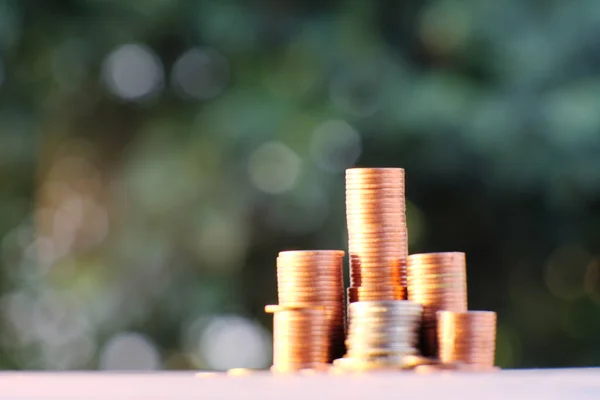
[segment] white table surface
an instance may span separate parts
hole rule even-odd
[[[411,373],[380,373],[356,375],[288,376],[259,373],[237,377],[227,376],[199,377],[193,372],[114,373],[98,372],[72,373],[52,373],[8,372],[0,373],[0,399],[58,399],[62,400],[81,399],[257,399],[311,400],[330,399],[416,399],[473,399],[484,400],[491,399],[526,400],[539,399],[547,400],[558,399],[576,400],[583,399],[600,399],[600,368],[587,369],[507,370],[494,373],[464,373],[451,372],[422,375]]]

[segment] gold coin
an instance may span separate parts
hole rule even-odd
[[[362,193],[369,195],[375,195],[379,191],[383,191],[389,194],[392,193],[396,193],[401,196],[400,200],[405,203],[405,187],[402,185],[393,185],[378,183],[369,183],[351,182],[347,182],[346,185],[345,195],[348,196],[360,195]],[[346,199],[346,204],[348,203],[348,199]]]
[[[404,168],[392,167],[366,168],[362,167],[352,167],[354,168],[349,168],[345,170],[346,175],[358,175],[375,174],[379,175],[380,174],[399,174],[404,175]]]
[[[368,211],[383,212],[391,212],[406,211],[406,204],[403,198],[404,196],[402,192],[398,191],[394,192],[390,191],[385,192],[379,191],[372,193],[363,191],[355,193],[347,193],[346,196],[345,206],[347,215],[351,215],[354,213],[368,213]]]
[[[282,269],[304,269],[317,268],[324,271],[335,271],[339,269],[343,264],[344,259],[342,258],[338,259],[333,262],[325,261],[321,261],[313,259],[286,259],[278,258],[276,261],[277,268]]]
[[[405,183],[400,181],[395,181],[387,179],[374,178],[376,179],[346,179],[345,184],[346,192],[352,191],[384,189],[395,189],[405,191]]]
[[[403,251],[402,246],[386,247],[384,245],[370,244],[366,244],[360,246],[353,244],[353,248],[351,251],[350,262],[355,263],[359,262],[364,263],[368,261],[372,262],[383,261],[387,262],[390,259],[397,259],[404,267],[406,264],[405,252]]]
[[[325,298],[331,298],[332,296],[336,296],[343,292],[343,285],[339,285],[336,287],[321,285],[317,284],[310,286],[311,285],[288,284],[279,284],[277,293],[282,294],[286,294],[293,295],[294,293],[303,294],[311,294],[315,293],[320,294]]]
[[[279,285],[290,284],[292,285],[297,284],[301,285],[310,284],[311,286],[318,285],[325,287],[336,287],[342,284],[343,280],[342,276],[335,277],[325,276],[317,276],[306,274],[303,275],[299,274],[293,274],[277,273],[277,281]]]
[[[341,274],[343,269],[343,263],[340,259],[340,262],[333,264],[326,264],[314,262],[289,262],[279,261],[277,264],[277,271],[285,273],[309,273],[325,275],[330,275],[332,276]]]
[[[339,279],[343,276],[343,266],[341,265],[334,270],[328,270],[317,267],[319,266],[307,267],[300,267],[296,266],[292,267],[277,267],[276,270],[277,277],[285,278],[284,277],[310,278],[312,277],[316,279],[330,280],[334,280]]]
[[[335,291],[343,289],[343,283],[342,279],[332,280],[328,280],[310,277],[306,278],[286,277],[286,278],[277,278],[278,288],[282,288],[288,290],[304,289],[309,290],[322,290]]]
[[[349,244],[361,246],[366,246],[373,245],[382,246],[385,248],[401,247],[407,240],[407,236],[405,233],[390,229],[386,232],[382,231],[363,231],[349,235],[348,240]]]
[[[291,250],[279,252],[279,257],[339,257],[343,257],[346,253],[342,250]]]
[[[396,195],[403,201],[405,201],[405,186],[402,184],[391,184],[388,182],[370,182],[350,181],[346,181],[345,188],[346,202],[349,196],[358,196],[362,194],[374,196],[381,195],[390,195],[388,196]]]
[[[403,192],[399,190],[393,191],[378,190],[371,193],[364,191],[354,193],[350,192],[346,192],[346,210],[356,210],[354,211],[367,210],[376,208],[388,211],[395,210],[405,210],[406,206]]]
[[[345,194],[348,196],[365,194],[374,196],[381,195],[399,195],[404,202],[405,185],[401,183],[390,184],[389,182],[366,182],[347,180],[345,187]]]
[[[325,307],[306,304],[298,303],[296,304],[288,304],[284,306],[282,305],[265,305],[265,313],[271,313],[287,311],[304,312],[310,313],[312,311],[323,311]]]
[[[374,175],[369,177],[370,176],[349,176],[347,175],[345,179],[345,186],[347,191],[350,188],[394,188],[399,187],[404,188],[405,186],[404,178],[400,176],[384,176],[380,175],[378,176]]]
[[[413,277],[416,279],[431,277],[444,277],[448,276],[452,277],[465,276],[466,274],[466,269],[465,265],[451,264],[438,264],[430,266],[417,265],[411,264],[407,257],[407,263],[408,269]]]
[[[359,255],[362,253],[372,253],[376,252],[398,250],[402,251],[404,259],[406,259],[408,240],[407,236],[401,233],[387,233],[380,235],[374,235],[371,237],[349,237],[349,247],[351,256]]]
[[[391,244],[377,243],[366,243],[362,244],[352,243],[350,262],[355,262],[378,261],[378,259],[388,259],[390,258],[401,259],[403,267],[406,265],[406,261],[405,252],[402,245],[391,246]]]
[[[410,262],[419,263],[427,263],[425,264],[433,263],[433,264],[453,262],[460,262],[465,263],[465,253],[459,252],[442,252],[440,253],[429,253],[411,254],[409,257]]]
[[[381,207],[377,207],[376,209],[358,209],[358,210],[349,208],[346,212],[346,220],[349,230],[360,229],[368,224],[377,225],[392,225],[404,227],[407,224],[406,213],[404,209],[400,208],[385,209]]]
[[[402,235],[396,237],[388,235],[389,239],[385,240],[385,236],[375,236],[371,238],[357,239],[349,238],[350,260],[354,258],[374,253],[401,251],[406,265],[406,252],[404,248],[407,244],[407,238]]]
[[[394,179],[403,180],[405,174],[403,169],[399,168],[355,168],[346,170],[345,177],[346,180],[351,179],[367,179],[371,177],[376,178]]]
[[[495,354],[496,328],[496,313],[487,311],[472,311],[462,312],[438,311],[437,316],[439,355],[441,362],[459,362],[484,367],[492,367]]]
[[[279,262],[284,262],[287,264],[302,263],[300,264],[315,263],[322,265],[336,265],[344,260],[344,256],[334,257],[298,257],[284,256],[280,256],[275,259]]]
[[[373,217],[361,217],[359,218],[347,218],[348,234],[350,238],[363,236],[367,235],[372,236],[376,234],[392,234],[397,233],[405,237],[407,231],[406,222],[402,217],[392,217],[388,216],[380,217],[379,216]]]
[[[380,183],[384,183],[388,185],[397,184],[404,184],[404,171],[399,169],[397,170],[384,170],[369,169],[365,170],[355,171],[350,170],[346,171],[345,177],[346,183],[351,182]]]
[[[331,277],[343,276],[343,261],[335,265],[325,265],[317,263],[278,263],[276,267],[276,272],[281,275],[285,274],[288,275],[309,275],[311,274],[316,276]]]
[[[407,276],[407,281],[411,283],[415,288],[426,287],[429,285],[440,285],[453,286],[457,288],[461,288],[466,289],[467,285],[466,276],[450,276],[428,277],[420,277],[415,280],[414,274],[410,274],[408,267],[406,268]]]

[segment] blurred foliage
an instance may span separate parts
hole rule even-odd
[[[406,167],[411,251],[467,251],[470,308],[499,311],[498,364],[507,367],[599,365],[600,233],[600,54],[598,50],[600,4],[597,0],[549,1],[525,0],[369,0],[143,0],[0,0],[0,368],[27,369],[159,368],[170,369],[268,365],[270,321],[261,308],[276,301],[274,262],[279,249],[346,248],[343,171],[352,165]]]

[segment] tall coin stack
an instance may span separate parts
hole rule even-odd
[[[326,334],[328,345],[328,362],[340,357],[344,354],[345,318],[343,269],[344,251],[330,250],[314,250],[310,251],[281,251],[277,260],[277,277],[279,306],[293,306],[302,305],[316,307],[321,307],[325,310],[327,327]]]
[[[273,313],[273,362],[272,371],[281,373],[294,372],[306,369],[323,369],[328,361],[328,337],[326,317],[326,312],[321,308],[273,306],[267,306],[265,311]]]
[[[418,336],[417,335],[422,309],[420,304],[404,300],[392,300],[390,301],[362,301],[351,303],[349,307],[349,322],[348,335],[346,340],[347,354],[343,359],[336,360],[336,364],[342,366],[346,365],[355,368],[363,365],[376,364],[392,366],[401,366],[404,357],[418,354],[416,347]]]
[[[496,313],[491,311],[475,311],[461,312],[439,311],[438,316],[439,354],[441,363],[463,363],[476,370],[489,370],[494,368],[495,347],[496,339]]]
[[[348,291],[348,303],[360,301],[402,300],[406,298],[406,289],[405,271],[408,249],[404,179],[404,170],[399,168],[356,168],[346,170],[346,208],[350,262],[350,287]]]
[[[443,252],[437,253],[413,254],[408,256],[407,267],[408,299],[423,305],[423,318],[421,330],[420,347],[421,353],[425,356],[438,358],[437,319],[436,312],[443,310],[458,312],[467,312],[467,291],[465,254],[460,252]]]

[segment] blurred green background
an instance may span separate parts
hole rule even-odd
[[[270,366],[271,320],[262,307],[276,302],[275,257],[280,249],[346,249],[343,169],[353,166],[398,166],[406,169],[410,252],[465,250],[467,254],[470,309],[492,309],[499,312],[497,364],[504,367],[600,366],[600,33],[600,0],[517,0],[261,0],[0,0],[0,369],[218,369]]]

